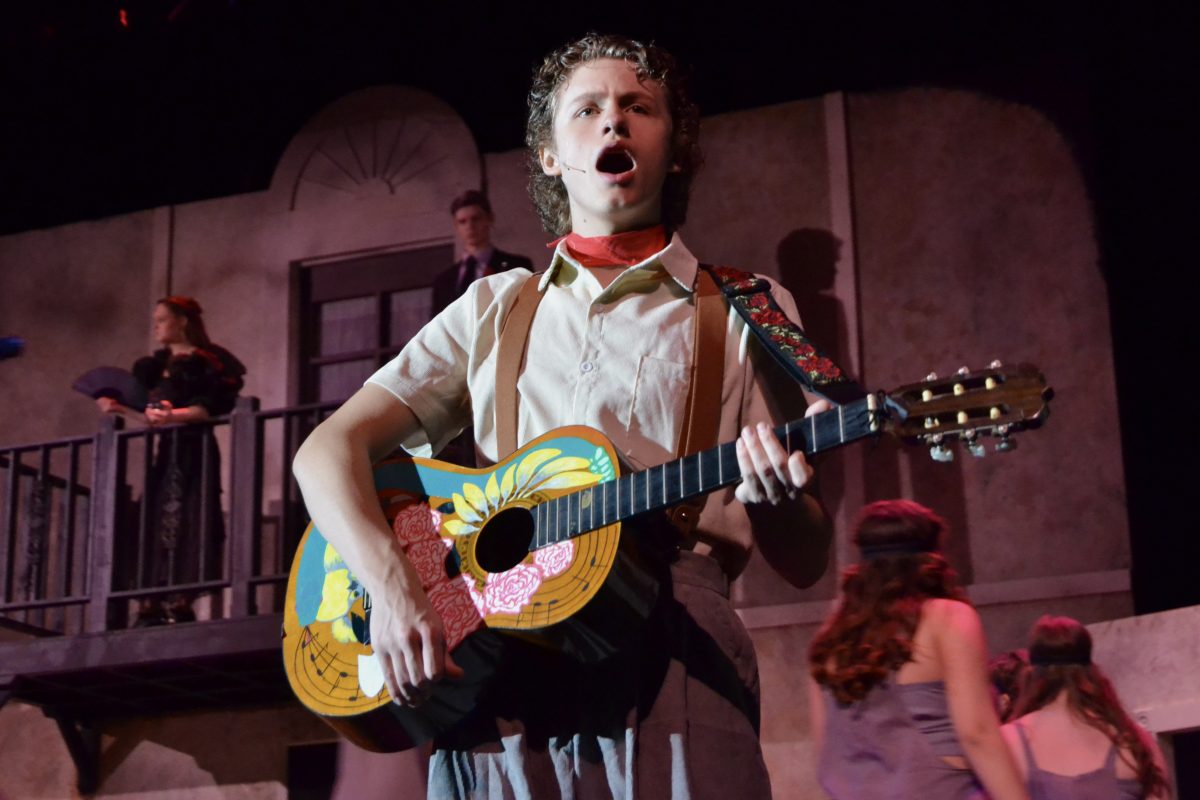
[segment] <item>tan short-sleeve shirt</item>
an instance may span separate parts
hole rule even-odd
[[[559,244],[538,286],[544,295],[532,324],[524,368],[519,378],[518,440],[521,444],[563,425],[584,424],[608,435],[629,465],[638,470],[674,459],[683,420],[691,367],[696,259],[676,234],[665,249],[642,263],[632,265],[605,288]],[[473,424],[479,451],[490,460],[498,460],[494,412],[496,354],[500,325],[530,272],[518,268],[483,278],[422,329],[397,356],[368,380],[390,391],[413,410],[423,429],[403,445],[418,456],[437,451],[466,427]],[[735,311],[728,312],[719,441],[733,441],[742,426],[764,420],[775,425],[802,416],[806,403],[799,385],[784,376]],[[700,519],[700,536],[748,552],[753,542],[746,515],[730,488],[710,498]],[[772,282],[772,295],[789,318],[799,321],[791,293]]]

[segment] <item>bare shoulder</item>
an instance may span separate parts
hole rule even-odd
[[[938,652],[944,663],[957,658],[969,656],[972,660],[977,657],[986,659],[986,648],[982,624],[977,611],[968,603],[951,599],[937,598],[926,601],[922,606],[921,619],[916,639],[920,643],[928,643]]]
[[[1020,739],[1020,721],[1014,721],[1001,726],[1000,731],[1002,737],[1020,772],[1023,779],[1027,779],[1029,766],[1027,762],[1025,750]]]
[[[1013,752],[1020,753],[1020,735],[1018,729],[1019,721],[1012,721],[1001,726],[1000,730],[1003,738]]]
[[[925,602],[922,606],[921,615],[922,623],[927,623],[936,628],[944,630],[972,631],[981,627],[980,617],[974,607],[965,602],[947,598],[933,598]]]

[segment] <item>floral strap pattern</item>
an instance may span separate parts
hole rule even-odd
[[[867,393],[837,365],[815,347],[800,327],[786,316],[773,298],[768,281],[751,273],[725,266],[700,265],[710,272],[728,302],[746,322],[759,340],[785,371],[809,390],[839,404],[862,398]]]

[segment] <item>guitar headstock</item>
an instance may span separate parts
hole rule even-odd
[[[937,461],[951,461],[954,454],[945,444],[959,438],[973,455],[981,457],[985,452],[982,436],[997,437],[996,452],[1008,452],[1017,445],[1011,437],[1014,432],[1039,426],[1049,414],[1048,402],[1054,393],[1037,367],[1027,364],[1006,367],[996,360],[986,369],[972,371],[965,367],[945,379],[932,374],[922,382],[901,387],[887,394],[887,405],[901,409],[902,413],[889,414],[884,426],[900,438],[929,445],[931,456]]]

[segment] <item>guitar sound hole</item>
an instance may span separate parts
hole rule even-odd
[[[476,561],[481,568],[490,573],[503,572],[517,565],[528,555],[534,531],[534,521],[529,511],[523,508],[509,508],[501,511],[486,522],[483,528],[476,536],[475,553]]]

